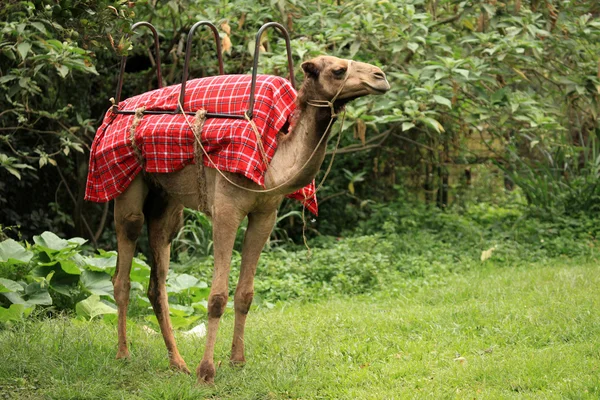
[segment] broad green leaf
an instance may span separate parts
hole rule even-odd
[[[34,305],[52,305],[52,299],[48,293],[47,286],[45,288],[40,282],[35,282],[28,285],[20,292],[2,293],[11,303],[16,304],[22,304],[28,307]]]
[[[60,265],[63,271],[69,274],[76,275],[81,275],[81,270],[74,261],[70,260],[60,260]]]
[[[43,291],[36,293],[35,293],[31,295],[27,296],[27,300],[25,304],[26,305],[28,306],[33,305],[52,305],[53,303],[52,299],[48,291]]]
[[[442,96],[437,95],[433,95],[433,97],[436,103],[440,104],[445,105],[450,108],[452,108],[452,105],[451,100],[448,99]]]
[[[194,308],[190,306],[186,306],[175,304],[170,304],[169,306],[170,314],[174,316],[188,316],[194,314]]]
[[[25,289],[17,282],[9,279],[1,278],[0,279],[0,293],[19,292],[21,292]]]
[[[87,240],[83,238],[79,237],[74,237],[67,240],[69,243],[73,243],[79,245],[79,246],[84,244],[87,243]]]
[[[19,243],[12,239],[8,239],[0,243],[0,263],[19,264],[24,264],[29,262],[33,256],[33,252],[27,250]]]
[[[104,271],[108,269],[112,269],[116,268],[117,257],[115,254],[114,256],[106,257],[94,256],[96,257],[84,257],[85,264],[88,269],[96,271]]]
[[[22,304],[12,304],[8,309],[6,308],[0,307],[0,322],[19,321],[26,317],[33,311],[34,307],[28,307]]]
[[[6,293],[1,293],[13,304],[26,304],[26,300],[24,296],[24,293],[10,292],[8,293],[4,292]]]
[[[81,275],[80,281],[84,288],[93,294],[100,295],[104,295],[109,296],[113,299],[113,286],[110,275],[104,272],[90,271],[84,270]]]
[[[45,232],[38,236],[34,236],[34,242],[38,245],[46,248],[52,250],[61,250],[66,248],[70,246],[69,242],[59,237],[55,234],[46,230]]]
[[[180,316],[174,315],[176,316],[171,316],[171,320],[173,328],[174,329],[187,329],[192,325],[196,323],[200,318],[200,316],[193,315],[191,316]]]
[[[102,301],[98,295],[92,295],[84,300],[76,304],[76,309],[77,315],[85,318],[92,319],[99,315],[108,314],[116,314],[117,310],[115,306],[106,303]]]
[[[17,46],[17,50],[21,56],[23,60],[26,58],[27,54],[30,50],[32,46],[30,42],[27,42],[26,41],[19,43]]]
[[[208,304],[207,300],[203,300],[201,301],[192,303],[192,307],[196,310],[201,312],[202,313],[206,313],[207,311]]]
[[[167,284],[167,288],[169,292],[178,293],[184,290],[188,289],[197,285],[199,281],[198,279],[190,275],[186,274],[182,274],[180,275],[176,275],[168,279]]]
[[[204,282],[199,282],[197,286],[189,289],[188,293],[187,294],[191,300],[192,302],[196,302],[200,301],[205,300],[207,299],[210,293],[210,289],[206,283]]]

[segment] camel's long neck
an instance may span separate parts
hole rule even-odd
[[[265,182],[267,188],[284,185],[277,193],[289,194],[305,186],[313,180],[322,165],[326,152],[326,143],[331,130],[325,132],[330,121],[331,117],[330,109],[305,105],[300,107],[293,130],[286,135],[282,135],[279,139],[278,147],[267,171]]]

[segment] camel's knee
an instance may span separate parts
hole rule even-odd
[[[247,292],[236,292],[234,299],[234,305],[236,312],[239,312],[243,314],[248,314],[252,303],[254,294],[252,290]]]
[[[143,227],[144,221],[144,217],[143,213],[130,213],[120,218],[115,215],[116,228],[118,233],[123,232],[128,239],[135,242],[141,233]]]
[[[228,299],[228,295],[225,293],[219,293],[215,294],[210,294],[208,301],[208,313],[209,317],[214,318],[220,318],[224,312],[227,304]]]
[[[131,286],[130,281],[128,276],[126,279],[120,279],[116,274],[113,278],[114,296],[117,303],[127,302],[129,299],[130,290]]]

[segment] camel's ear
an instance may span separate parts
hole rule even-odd
[[[309,77],[316,79],[319,76],[320,70],[319,66],[312,60],[303,62],[301,66],[306,76]]]

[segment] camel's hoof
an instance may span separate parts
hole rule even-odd
[[[128,350],[128,349],[123,350],[119,349],[116,356],[116,359],[122,359],[126,360],[130,359],[130,354]]]
[[[235,358],[237,359],[231,358],[230,360],[230,364],[233,368],[234,367],[240,368],[245,366],[246,362],[245,358],[243,356],[241,359]]]
[[[191,374],[191,372],[188,368],[185,362],[186,361],[180,360],[174,360],[170,361],[170,368],[177,371],[182,372],[186,374]]]
[[[215,370],[214,363],[207,361],[202,361],[198,367],[196,372],[197,374],[197,382],[200,384],[210,384],[210,385],[214,384]]]

